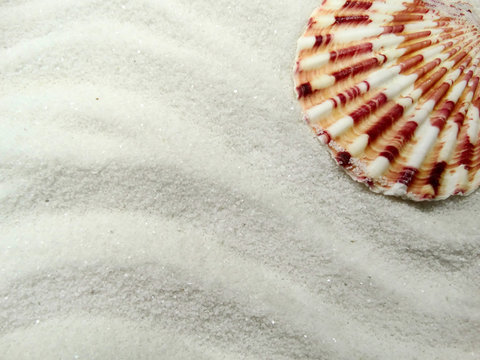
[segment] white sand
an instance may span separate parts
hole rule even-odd
[[[293,94],[291,72],[297,38],[318,0],[272,0],[245,2],[229,0],[138,0],[134,1],[4,0],[0,4],[0,360],[17,359],[480,359],[480,191],[469,197],[419,205],[373,194],[338,168],[304,125]]]

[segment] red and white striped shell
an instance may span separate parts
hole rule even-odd
[[[465,2],[449,4],[436,0],[427,1],[376,0],[370,1],[324,0],[321,6],[314,11],[303,36],[299,39],[294,75],[296,92],[308,123],[321,141],[327,145],[336,160],[355,179],[369,185],[372,190],[415,200],[443,199],[456,194],[467,195],[480,186],[480,143],[479,139],[480,119],[479,115],[480,103],[480,40],[476,7]]]

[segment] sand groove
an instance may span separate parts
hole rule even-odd
[[[171,354],[171,358],[321,359],[384,358],[393,352],[406,359],[421,358],[478,359],[478,331],[480,326],[479,247],[480,193],[439,204],[414,205],[377,196],[352,183],[336,168],[302,124],[290,82],[297,37],[317,1],[265,1],[260,4],[222,1],[63,1],[0,1],[0,179],[0,351],[6,359],[75,358],[154,358],[157,353]]]

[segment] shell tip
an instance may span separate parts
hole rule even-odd
[[[321,133],[317,135],[319,140],[322,144],[326,145],[330,143],[331,137],[325,132],[321,132]]]
[[[405,184],[398,182],[397,182],[387,191],[385,193],[386,195],[401,196],[405,196],[407,193],[407,187]]]

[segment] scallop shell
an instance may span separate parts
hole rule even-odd
[[[313,12],[305,32],[299,40],[294,74],[295,88],[307,122],[321,141],[326,144],[336,160],[356,180],[367,184],[373,191],[418,200],[444,199],[455,194],[467,195],[480,186],[480,151],[479,130],[480,88],[479,84],[480,40],[476,7],[464,2],[449,4],[439,1],[403,1],[398,0],[370,1],[324,0],[321,6]]]

